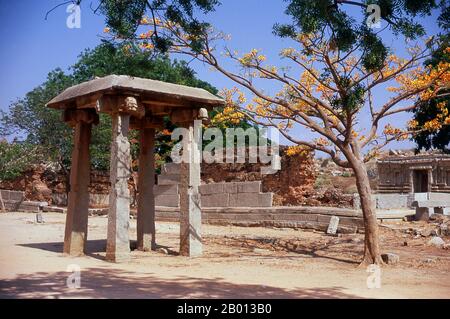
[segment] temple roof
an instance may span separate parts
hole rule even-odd
[[[224,100],[214,95],[203,89],[191,87],[147,79],[122,75],[111,75],[91,80],[68,88],[45,105],[51,108],[63,109],[74,103],[77,103],[80,99],[87,100],[91,97],[97,98],[105,94],[127,94],[138,95],[144,103],[157,103],[175,107],[205,107],[224,106]]]
[[[426,154],[408,155],[402,155],[392,156],[392,155],[377,159],[377,163],[405,163],[409,164],[425,162],[430,161],[446,161],[444,162],[450,161],[450,154],[436,153],[424,153]]]

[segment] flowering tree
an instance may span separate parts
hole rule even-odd
[[[275,65],[268,63],[266,56],[256,49],[244,54],[225,48],[224,58],[216,48],[218,44],[228,38],[223,33],[215,33],[207,24],[199,24],[192,34],[183,20],[152,15],[141,19],[141,24],[150,27],[137,35],[142,50],[156,50],[155,36],[171,39],[167,50],[172,53],[187,55],[209,65],[236,83],[237,87],[223,92],[229,106],[216,119],[237,119],[247,117],[258,124],[277,128],[283,136],[294,144],[323,152],[329,155],[336,164],[354,171],[364,219],[365,231],[365,245],[363,263],[382,264],[378,235],[378,226],[365,162],[376,156],[381,149],[392,141],[408,139],[412,134],[449,124],[450,118],[445,112],[439,112],[419,129],[416,121],[410,121],[406,127],[393,125],[389,119],[415,108],[417,98],[425,101],[431,99],[443,88],[448,88],[450,79],[448,60],[443,60],[433,67],[422,66],[435,44],[432,38],[421,44],[408,43],[408,57],[399,57],[391,54],[378,35],[363,22],[356,27],[351,17],[338,7],[342,5],[349,5],[367,9],[370,3],[383,4],[381,15],[393,32],[409,38],[416,38],[424,35],[424,29],[411,18],[418,14],[429,14],[436,5],[434,1],[369,1],[365,2],[320,0],[316,1],[290,0],[286,11],[293,19],[293,25],[275,25],[275,33],[293,41],[293,45],[280,51],[280,60]],[[295,132],[294,128],[299,126],[311,131],[316,136],[307,140]],[[271,94],[262,89],[261,81],[268,81],[278,92]],[[226,58],[235,62],[238,68],[229,68],[222,62]],[[377,94],[380,90],[387,91],[385,100]],[[446,19],[444,13],[438,19]],[[446,48],[445,55],[450,53]]]
[[[434,68],[422,67],[422,62],[430,55],[431,40],[424,45],[411,45],[408,49],[409,56],[405,59],[389,54],[380,68],[362,64],[363,55],[357,43],[344,52],[334,47],[327,31],[298,35],[295,39],[295,46],[283,49],[279,55],[287,62],[287,67],[277,67],[269,64],[265,55],[254,49],[243,55],[229,49],[225,49],[225,56],[236,62],[240,71],[236,72],[223,67],[215,49],[215,41],[226,39],[223,34],[210,32],[203,35],[204,46],[200,51],[192,50],[189,37],[177,24],[170,21],[158,21],[160,32],[169,32],[174,37],[170,52],[190,55],[210,65],[251,94],[251,99],[236,87],[224,93],[228,103],[227,115],[232,115],[230,108],[259,124],[277,128],[283,136],[293,143],[327,153],[337,165],[354,170],[364,218],[365,232],[365,242],[364,263],[382,263],[378,237],[378,228],[368,175],[364,163],[377,155],[380,150],[390,142],[407,139],[414,130],[417,134],[416,123],[412,120],[406,128],[397,127],[386,121],[391,116],[414,109],[417,105],[413,102],[418,98],[425,100],[432,98],[440,88],[449,86],[450,80],[449,63],[442,62]],[[441,113],[424,125],[423,130],[432,129],[441,125],[449,124],[449,114]],[[267,80],[280,88],[276,94],[269,94],[256,85],[255,80]],[[292,131],[295,126],[301,126],[315,132],[316,138],[304,140]],[[389,97],[385,100],[374,98],[373,92],[379,88],[383,89],[387,86]],[[360,122],[369,122],[367,128],[361,128]]]

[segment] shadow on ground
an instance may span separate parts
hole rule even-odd
[[[106,251],[106,240],[102,239],[100,240],[88,240],[86,243],[86,256],[102,260],[104,260],[104,257],[98,254]],[[56,253],[63,253],[64,242],[43,242],[45,243],[40,243],[18,244],[19,246],[37,249],[43,250]]]
[[[162,279],[151,273],[143,275],[116,269],[90,268],[83,270],[81,274],[81,289],[68,289],[66,283],[70,272],[61,272],[51,273],[41,272],[33,274],[20,275],[13,279],[0,281],[0,298],[241,298],[356,298],[356,296],[344,293],[340,287],[303,289],[288,289],[250,284],[237,284],[228,282],[220,278],[207,279],[186,277],[178,277],[174,279]]]

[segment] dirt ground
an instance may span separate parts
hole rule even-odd
[[[363,247],[363,234],[334,237],[320,233],[302,230],[234,227],[204,225],[204,256],[199,258],[188,258],[177,255],[179,227],[175,223],[157,223],[157,242],[163,249],[153,252],[133,251],[131,263],[115,264],[104,261],[107,218],[99,216],[89,218],[88,256],[73,258],[62,255],[65,214],[43,213],[44,224],[35,224],[35,215],[28,213],[2,213],[0,217],[0,298],[362,298],[450,298],[450,251],[425,245],[427,239],[398,229],[408,229],[410,223],[389,223],[381,227],[383,251],[396,253],[401,257],[398,265],[386,266],[381,269],[381,288],[367,288],[368,273],[365,268],[357,268]],[[67,268],[74,263],[81,268],[81,288],[67,288],[67,277],[72,274]],[[130,234],[134,239],[136,234],[136,223],[132,219]]]

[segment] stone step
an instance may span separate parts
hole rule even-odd
[[[158,175],[158,185],[175,185],[180,183],[180,175],[170,174],[165,174],[163,175]]]
[[[23,191],[4,190],[0,190],[2,198],[5,202],[7,200],[18,201],[23,201],[25,197]]]
[[[154,194],[155,196],[160,195],[174,195],[178,194],[179,191],[177,183],[173,185],[155,185],[154,188]]]
[[[155,196],[155,206],[175,207],[178,207],[180,199],[178,194],[174,195],[159,195]]]
[[[180,175],[181,173],[181,165],[177,163],[166,163],[162,165],[161,172],[164,175],[169,174]]]

